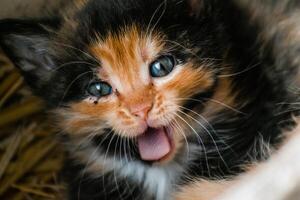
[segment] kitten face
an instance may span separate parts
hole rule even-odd
[[[187,115],[200,112],[203,107],[201,97],[209,97],[216,94],[218,68],[226,50],[223,26],[215,26],[214,18],[205,13],[201,15],[192,13],[189,9],[187,2],[172,1],[163,3],[159,1],[131,2],[114,1],[110,3],[91,1],[70,16],[66,17],[58,31],[58,35],[51,35],[45,27],[34,24],[18,24],[8,28],[3,25],[5,35],[2,40],[8,48],[9,52],[14,52],[12,57],[28,79],[28,83],[33,87],[38,94],[56,106],[55,112],[57,119],[57,124],[72,138],[97,137],[100,141],[108,144],[101,146],[103,152],[119,149],[118,140],[130,140],[132,146],[128,151],[138,151],[135,159],[154,162],[173,158],[180,150],[187,137],[197,134],[195,128],[191,124],[198,123]],[[115,13],[105,17],[104,13]],[[25,47],[18,49],[21,43]],[[48,70],[50,62],[52,70]],[[195,33],[194,29],[201,30]]]
[[[94,87],[93,82],[98,83],[101,91],[101,82],[111,88],[108,94],[101,96],[95,96],[91,94],[81,101],[71,104],[71,109],[58,111],[65,116],[69,111],[68,118],[62,117],[61,122],[63,128],[68,130],[73,134],[91,134],[91,131],[107,128],[114,131],[114,133],[124,138],[139,139],[143,135],[147,135],[150,129],[155,132],[163,130],[168,137],[171,149],[168,151],[174,153],[174,150],[179,148],[185,137],[179,127],[183,127],[179,110],[181,109],[185,100],[196,94],[203,93],[211,89],[215,82],[212,70],[207,68],[204,64],[196,63],[192,61],[182,61],[174,55],[172,51],[163,40],[167,37],[158,33],[154,33],[150,36],[136,26],[132,26],[121,31],[117,34],[109,34],[105,39],[99,39],[92,44],[90,48],[91,55],[101,63],[101,66],[95,68],[94,71],[95,76],[88,87]],[[171,69],[162,75],[152,69],[158,66],[163,73],[170,64]],[[157,148],[156,144],[153,141],[153,149]],[[99,131],[94,134],[104,134]],[[156,140],[158,144],[161,139]],[[158,78],[154,73],[158,73]]]

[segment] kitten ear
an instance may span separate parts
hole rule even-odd
[[[21,71],[24,77],[26,82],[34,89],[40,84],[44,81],[48,80],[51,74],[51,70],[55,67],[55,62],[53,58],[54,53],[50,46],[50,29],[53,29],[53,26],[48,26],[51,24],[46,21],[39,21],[39,22],[19,20],[2,20],[0,23],[0,46],[8,56]]]

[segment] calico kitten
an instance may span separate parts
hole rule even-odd
[[[248,164],[268,158],[270,153],[263,150],[265,144],[274,147],[282,140],[282,129],[292,128],[294,124],[292,115],[298,115],[292,105],[281,102],[295,102],[298,96],[289,91],[287,87],[295,76],[297,68],[292,64],[285,68],[278,64],[272,52],[272,43],[262,45],[258,39],[263,27],[249,21],[249,15],[245,12],[233,1],[209,0],[114,0],[110,1],[98,0],[75,0],[64,11],[63,15],[45,19],[23,20],[2,20],[0,24],[0,42],[4,50],[20,69],[29,86],[48,103],[53,115],[53,120],[60,131],[61,140],[67,151],[68,156],[63,173],[68,186],[68,200],[124,199],[151,200],[164,200],[173,199],[172,195],[193,179],[205,179],[212,180],[229,178],[242,172]]]

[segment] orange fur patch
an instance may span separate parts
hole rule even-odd
[[[55,111],[55,114],[58,118],[58,123],[57,121],[58,126],[69,133],[73,135],[85,135],[89,134],[95,130],[99,130],[101,126],[101,122],[105,121],[105,114],[109,113],[110,109],[113,109],[113,104],[108,103],[95,105],[95,104],[83,101],[84,102],[74,103],[72,104],[69,109],[59,109]]]
[[[154,34],[152,37],[154,38],[147,38],[136,26],[132,26],[134,27],[127,28],[116,35],[111,33],[104,39],[98,38],[98,41],[89,48],[93,56],[98,59],[103,63],[103,68],[111,78],[117,75],[119,79],[124,83],[124,87],[130,87],[130,89],[136,89],[144,84],[137,84],[137,81],[140,80],[140,72],[141,67],[150,62],[155,58],[156,54],[162,50],[163,46],[159,41],[161,41],[160,36]],[[124,91],[118,91],[121,92],[126,92]]]
[[[78,120],[74,119],[75,120],[70,120],[69,124],[68,122],[68,128],[67,126],[68,131],[74,133],[78,132],[78,131],[86,128],[87,127],[95,127],[97,126],[99,122],[96,120],[88,120],[82,119]]]
[[[75,5],[76,5],[77,8],[81,8],[85,6],[87,4],[88,0],[74,0],[76,1],[73,0]]]
[[[213,96],[207,103],[203,112],[202,115],[208,119],[212,117],[217,113],[225,109],[237,110],[233,112],[239,112],[238,109],[238,102],[236,102],[236,95],[232,91],[230,78],[220,78],[219,81],[218,85]]]
[[[87,102],[79,102],[81,103],[76,103],[71,106],[72,111],[73,111],[76,113],[87,116],[92,117],[100,118],[103,114],[108,112],[113,109],[114,109],[114,104],[112,103],[108,103],[108,102],[95,105],[95,104]]]
[[[150,107],[148,125],[155,127],[167,126],[169,122],[174,119],[178,108],[178,102],[177,98],[188,98],[195,94],[210,88],[214,83],[213,74],[209,69],[204,66],[196,66],[196,63],[189,62],[183,65],[176,66],[172,72],[168,76],[160,78],[152,78],[149,73],[149,66],[158,56],[167,51],[164,45],[164,37],[158,33],[153,32],[151,36],[148,36],[136,26],[127,27],[117,33],[110,33],[104,38],[99,38],[89,47],[89,51],[101,64],[98,70],[99,79],[105,81],[112,86],[113,93],[107,97],[99,99],[98,104],[86,101],[71,105],[70,114],[65,121],[61,124],[67,125],[69,130],[82,130],[89,126],[93,127],[98,121],[100,128],[102,122],[112,127],[118,133],[128,137],[132,137],[143,132],[146,124],[136,117],[132,111],[141,108]],[[182,145],[183,135],[181,130],[177,130],[174,139],[177,151]]]
[[[175,89],[178,96],[186,98],[193,96],[195,94],[205,90],[205,89],[209,88],[213,85],[214,81],[212,76],[212,72],[200,66],[199,68],[194,67],[193,64],[189,63],[182,67],[182,71],[180,72],[180,76],[177,76],[165,85],[163,88],[166,91]]]

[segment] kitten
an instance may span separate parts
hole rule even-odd
[[[280,151],[273,156],[267,163],[261,164],[258,168],[247,174],[242,176],[238,182],[234,185],[220,198],[217,200],[239,200],[241,196],[245,200],[263,200],[267,199],[278,200],[299,200],[300,179],[299,174],[300,167],[300,163],[297,157],[299,156],[300,150],[299,146],[300,140],[300,124],[297,128],[290,133],[290,138],[284,144],[280,149]]]
[[[271,200],[295,199],[299,199],[300,178],[298,176],[300,169],[299,161],[297,159],[300,150],[299,146],[300,138],[300,126],[299,119],[296,118],[297,124],[297,128],[291,132],[287,131],[284,132],[285,141],[280,146],[279,150],[267,161],[251,167],[246,173],[229,181],[217,181],[209,182],[201,180],[195,180],[188,185],[184,187],[175,195],[176,200],[193,199],[207,199],[230,200],[241,199],[258,200],[273,199]],[[300,43],[300,34],[299,36],[300,25],[298,7],[297,1],[283,0],[285,1],[264,1],[254,0],[250,1],[246,0],[236,1],[243,11],[249,15],[249,22],[260,26],[260,42],[262,46],[265,44],[271,45],[272,52],[276,65],[280,69],[284,69],[295,70],[295,76],[289,80],[289,87],[298,97],[298,102],[292,102],[295,111],[299,111],[300,83],[300,61],[299,57]],[[267,146],[261,149],[270,149],[267,142]]]
[[[48,104],[68,155],[63,174],[68,185],[68,200],[118,199],[169,200],[181,188],[195,179],[203,179],[212,180],[232,177],[244,171],[248,164],[269,158],[269,152],[261,147],[270,146],[274,148],[282,141],[282,130],[291,128],[295,125],[292,115],[299,115],[292,106],[281,102],[295,102],[298,96],[288,90],[288,86],[294,78],[298,69],[292,64],[287,68],[276,61],[276,57],[270,51],[275,48],[272,43],[263,44],[258,37],[263,28],[249,21],[249,16],[235,1],[207,0],[114,0],[110,1],[98,0],[75,0],[62,11],[62,16],[27,20],[2,20],[0,24],[0,43],[4,50],[20,69],[25,79],[35,94],[42,97]]]
[[[223,200],[264,200],[268,199],[277,200],[299,200],[300,179],[299,175],[300,167],[300,163],[297,159],[300,152],[299,142],[300,144],[300,129],[299,118],[298,120],[298,125],[296,129],[287,133],[289,136],[287,140],[273,156],[267,161],[253,167],[245,173],[231,180],[223,181],[225,180],[211,181],[195,180],[182,188],[180,190],[174,197],[177,200],[200,200],[204,199]]]

